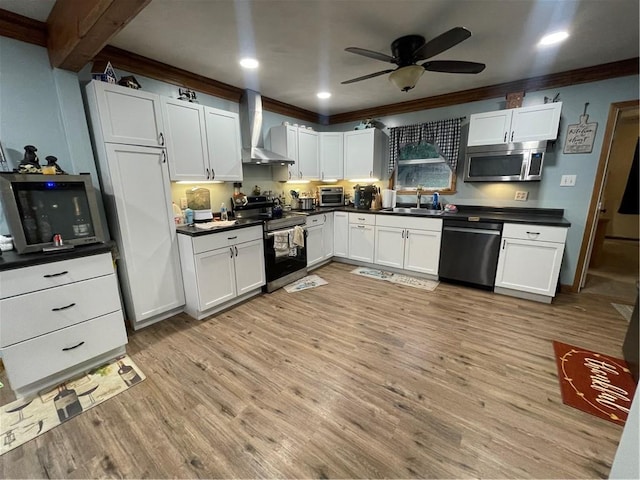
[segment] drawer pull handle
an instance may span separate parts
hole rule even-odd
[[[234,237],[228,237],[228,241],[229,240],[237,239],[237,236],[232,236]]]
[[[76,305],[76,303],[72,303],[68,305],[63,307],[57,307],[52,309],[52,311],[60,311],[68,309]]]
[[[235,255],[237,258],[238,254],[238,250],[237,246],[234,246],[235,251]]]
[[[527,231],[526,233],[529,235],[540,235],[540,232],[533,232]]]
[[[70,347],[63,348],[62,351],[67,351],[72,350],[81,346],[86,342],[82,341],[81,342],[74,346]]]
[[[44,278],[49,278],[61,276],[69,273],[67,272],[69,271],[64,271],[62,272],[61,272],[53,274],[48,274],[44,275]]]
[[[366,218],[358,217],[358,220],[364,221],[365,219]]]

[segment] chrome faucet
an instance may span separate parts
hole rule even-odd
[[[416,208],[420,208],[422,192],[422,186],[419,185],[417,188],[416,192],[417,194],[417,199]]]

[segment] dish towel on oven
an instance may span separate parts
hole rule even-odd
[[[295,226],[293,230],[293,238],[292,245],[290,246],[295,246],[299,247],[304,248],[305,244],[304,239],[304,232],[303,228],[299,226]]]
[[[289,239],[289,231],[275,232],[274,235],[274,249],[276,258],[286,256],[288,256],[290,252]]]

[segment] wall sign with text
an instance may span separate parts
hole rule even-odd
[[[578,124],[572,124],[568,126],[566,138],[564,146],[563,153],[567,154],[586,153],[591,153],[593,148],[594,141],[598,124],[597,122],[588,123],[588,116],[586,113],[581,115]]]

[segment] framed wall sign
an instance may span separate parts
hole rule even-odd
[[[580,116],[578,124],[572,124],[568,126],[563,152],[563,153],[568,154],[591,153],[593,148],[594,141],[598,124],[595,122],[588,123],[588,116],[586,113],[588,103],[586,103],[583,115]]]

